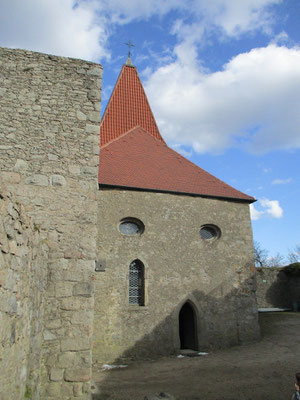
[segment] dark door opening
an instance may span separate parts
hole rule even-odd
[[[185,349],[198,350],[197,342],[196,325],[196,321],[195,312],[191,304],[187,302],[182,307],[179,314],[179,329],[180,341],[181,349]]]

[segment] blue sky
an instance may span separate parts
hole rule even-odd
[[[300,244],[299,215],[300,186],[299,182],[300,128],[300,0],[118,0],[26,0],[10,0],[0,2],[0,45],[90,60],[101,63],[104,67],[102,101],[102,113],[122,65],[126,61],[127,49],[124,43],[131,39],[135,46],[132,51],[132,60],[137,67],[162,135],[169,145],[206,170],[240,190],[250,194],[258,200],[251,209],[254,239],[273,256],[278,252],[286,256],[295,245]]]

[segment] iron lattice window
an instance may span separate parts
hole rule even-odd
[[[143,306],[144,304],[144,266],[142,262],[138,260],[134,260],[130,265],[129,270],[129,304]]]
[[[200,235],[202,239],[206,240],[210,240],[219,238],[221,233],[220,234],[220,230],[217,226],[211,225],[204,225],[200,230]]]

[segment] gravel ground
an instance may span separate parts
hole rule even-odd
[[[178,358],[174,357],[163,358],[155,361],[131,362],[127,368],[106,371],[95,370],[93,376],[95,384],[94,400],[148,400],[153,399],[200,400],[290,400],[293,391],[294,373],[300,371],[300,313],[284,312],[276,313],[263,313],[259,315],[262,337],[261,341],[247,345],[237,346],[230,349],[211,352],[207,356]],[[161,397],[154,395],[162,393]]]

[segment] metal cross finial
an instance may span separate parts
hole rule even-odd
[[[131,58],[131,47],[136,47],[131,43],[130,39],[128,43],[126,43],[124,44],[128,46],[128,58]]]

